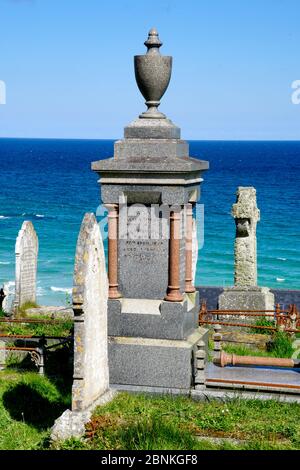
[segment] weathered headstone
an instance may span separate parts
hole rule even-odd
[[[64,439],[73,436],[81,436],[84,432],[84,425],[89,420],[94,407],[109,400],[113,395],[109,390],[109,378],[107,340],[107,308],[108,286],[103,245],[100,230],[94,214],[87,213],[83,220],[78,238],[75,259],[73,294],[74,326],[74,368],[72,392],[72,410],[66,410],[61,417],[57,419],[52,430],[52,440]]]
[[[32,223],[29,221],[24,221],[16,241],[15,250],[16,261],[15,272],[15,292],[14,309],[16,310],[27,302],[36,302],[37,265],[38,251],[38,238]]]
[[[75,262],[73,296],[74,322],[74,375],[72,391],[72,410],[82,410],[88,407],[109,388],[109,378],[107,344],[107,310],[108,286],[103,245],[99,227],[93,214],[86,214],[82,224],[77,244]]]
[[[274,307],[274,296],[267,287],[257,287],[257,252],[256,229],[257,223],[260,219],[260,212],[257,207],[256,198],[256,191],[254,187],[239,187],[237,191],[237,198],[236,202],[232,207],[232,215],[235,221],[236,227],[235,245],[234,250],[235,272],[234,280],[236,285],[231,288],[225,288],[223,293],[219,297],[219,309],[223,310],[227,310],[231,309],[236,310],[272,310]]]

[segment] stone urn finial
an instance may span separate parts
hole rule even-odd
[[[156,29],[154,27],[149,31],[148,38],[144,43],[148,50],[145,55],[138,55],[134,57],[135,75],[138,87],[145,99],[148,110],[140,115],[139,118],[162,119],[167,117],[157,109],[160,104],[160,100],[164,94],[170,82],[172,66],[172,56],[161,56],[159,49],[162,45]]]

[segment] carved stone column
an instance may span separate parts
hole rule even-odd
[[[108,271],[109,291],[108,295],[109,299],[117,299],[121,297],[121,295],[118,290],[118,217],[119,217],[117,204],[106,204],[106,208],[109,210],[108,217]]]
[[[188,204],[186,208],[186,218],[185,239],[186,243],[185,250],[186,276],[185,274],[185,293],[192,293],[196,291],[196,290],[192,283],[193,279],[193,250],[192,252],[193,244],[193,239],[192,241],[193,233],[193,217],[192,204]]]
[[[181,231],[180,233],[181,225],[181,214],[179,210],[177,211],[171,211],[170,216],[170,225],[169,248],[169,275],[167,295],[165,296],[165,300],[175,302],[180,302],[184,299],[180,291],[180,245]]]

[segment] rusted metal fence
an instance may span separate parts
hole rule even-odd
[[[31,359],[37,367],[40,374],[44,374],[45,360],[47,351],[54,348],[73,341],[73,336],[37,335],[7,334],[0,333],[0,338],[9,342],[12,340],[24,340],[26,345],[26,340],[38,340],[37,346],[28,347],[24,346],[1,346],[0,350],[6,351],[25,352],[29,352]],[[42,324],[47,325],[56,324],[62,324],[64,320],[59,320],[25,319],[16,319],[0,318],[0,323],[9,324],[21,323],[34,324]],[[47,344],[48,339],[59,341],[58,342],[49,346]]]
[[[208,310],[205,301],[202,301],[201,308],[199,314],[199,325],[216,325],[216,324],[225,326],[240,327],[253,328],[259,330],[266,330],[275,331],[279,330],[288,332],[289,333],[300,333],[300,315],[295,304],[291,304],[288,310],[284,310],[280,308],[280,304],[277,304],[275,310]],[[255,325],[248,322],[241,323],[240,320],[246,318],[256,318],[263,317],[274,321],[274,326]],[[219,316],[223,317],[226,316],[239,318],[239,322],[231,321],[224,321],[218,318]]]

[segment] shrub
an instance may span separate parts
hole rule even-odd
[[[275,357],[289,358],[293,355],[294,350],[292,346],[292,342],[289,336],[286,332],[278,331],[274,334],[274,335],[271,342],[269,344],[268,348],[272,353]]]

